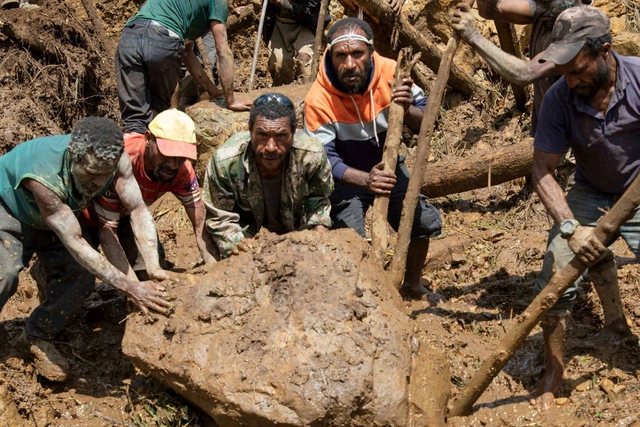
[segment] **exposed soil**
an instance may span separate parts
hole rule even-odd
[[[432,200],[444,215],[444,234],[433,241],[423,278],[444,298],[436,306],[424,301],[404,301],[405,313],[415,322],[417,338],[445,351],[450,365],[454,394],[460,390],[510,327],[510,319],[524,310],[533,297],[535,275],[541,265],[550,221],[544,208],[523,178],[506,184]],[[38,301],[36,284],[26,270],[21,276],[19,289],[0,314],[0,418],[0,426],[156,426],[216,426],[209,416],[134,367],[120,350],[128,308],[124,296],[101,284],[85,304],[85,311],[64,329],[55,343],[72,364],[73,378],[65,384],[55,384],[36,376],[32,366],[21,359],[12,345]],[[76,121],[88,115],[118,116],[111,57],[105,53],[115,45],[121,26],[143,2],[136,0],[109,0],[95,4],[110,40],[99,40],[79,0],[50,0],[40,11],[0,10],[0,28],[10,28],[21,37],[0,36],[0,153],[32,137],[68,132]],[[594,339],[603,324],[602,308],[587,279],[580,290],[568,331],[565,380],[553,408],[543,413],[528,403],[527,395],[534,389],[543,367],[542,336],[538,327],[475,405],[473,416],[448,420],[450,426],[506,425],[511,426],[640,426],[640,348],[620,345],[598,345]],[[454,93],[447,95],[434,137],[431,162],[455,156],[466,157],[519,140],[527,131],[529,116],[514,109],[510,89],[477,61],[476,75],[490,88],[487,98],[467,100]],[[175,198],[165,197],[152,206],[167,256],[176,271],[187,271],[197,266],[197,252],[190,223]],[[632,332],[640,336],[640,266],[632,264],[619,268],[620,288]],[[237,90],[246,90],[255,37],[253,28],[231,37],[237,68]],[[408,0],[406,6],[422,30],[427,31],[427,14],[419,14],[425,2]],[[266,53],[263,45],[257,71],[257,88],[271,84],[266,67]],[[618,242],[613,246],[618,256],[632,256],[625,244]],[[410,166],[413,162],[413,148],[403,147]]]

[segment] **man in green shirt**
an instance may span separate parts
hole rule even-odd
[[[234,111],[246,111],[251,106],[234,95],[233,55],[228,44],[226,29],[228,10],[226,0],[147,0],[138,13],[126,23],[119,40],[115,61],[117,86],[123,125],[125,132],[145,133],[154,115],[169,108],[172,95],[178,83],[183,62],[192,77],[213,97],[224,95],[228,108]],[[222,89],[218,89],[208,77],[193,50],[194,41],[209,31],[213,34],[218,55],[218,71]]]
[[[250,249],[250,239],[263,227],[278,234],[304,229],[328,231],[331,226],[329,197],[333,190],[333,182],[330,165],[320,141],[296,129],[296,115],[294,106],[290,99],[281,94],[271,93],[257,97],[252,107],[249,120],[249,131],[239,132],[226,141],[213,155],[207,168],[203,188],[203,198],[207,212],[206,226],[219,248],[222,258]]]
[[[0,311],[18,288],[18,274],[36,253],[46,272],[47,283],[43,301],[31,314],[23,332],[16,344],[29,358],[33,358],[37,372],[51,381],[65,381],[69,372],[69,365],[51,342],[69,319],[79,311],[84,300],[94,288],[94,276],[122,291],[146,314],[149,308],[165,314],[170,307],[164,289],[151,281],[139,282],[128,277],[111,264],[87,242],[77,217],[94,199],[112,187],[130,212],[132,225],[140,251],[145,259],[148,274],[152,279],[163,280],[173,277],[173,273],[161,269],[159,264],[155,226],[152,217],[143,200],[127,153],[123,153],[123,135],[117,124],[110,119],[91,117],[78,122],[70,135],[43,137],[22,143],[0,158],[0,239],[3,243],[0,247]]]

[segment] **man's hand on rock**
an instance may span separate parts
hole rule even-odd
[[[474,38],[481,35],[480,34],[476,27],[475,18],[468,4],[463,2],[458,4],[457,3],[452,19],[452,27],[465,42],[469,43]]]
[[[605,245],[595,236],[593,227],[578,226],[575,231],[574,234],[567,239],[569,246],[581,262],[588,266],[592,265],[599,261],[604,255],[607,249]]]
[[[131,281],[131,284],[127,288],[127,295],[136,306],[141,309],[141,310],[145,316],[149,314],[149,308],[159,313],[166,315],[170,313],[172,309],[172,305],[169,301],[169,295],[164,287],[152,281],[137,282]]]
[[[375,194],[384,195],[389,195],[396,183],[396,176],[394,172],[383,170],[383,164],[379,163],[371,169],[367,183],[367,188]]]
[[[231,250],[231,255],[238,255],[241,253],[246,252],[250,252],[252,248],[252,239],[245,238],[238,242]]]
[[[411,90],[413,84],[413,80],[409,77],[403,78],[403,80],[401,85],[392,88],[391,99],[397,103],[403,106],[405,114],[413,103],[413,94]],[[389,84],[391,85],[394,83],[390,81]]]

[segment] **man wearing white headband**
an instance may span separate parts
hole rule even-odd
[[[305,131],[321,140],[331,164],[336,188],[331,197],[333,226],[354,228],[361,236],[365,237],[364,216],[377,194],[391,195],[388,220],[392,227],[398,227],[409,178],[409,173],[401,155],[395,172],[383,171],[381,163],[388,126],[387,118],[392,99],[401,104],[405,110],[404,123],[414,132],[418,132],[427,100],[422,90],[409,78],[404,79],[403,84],[391,89],[389,82],[394,80],[396,62],[378,55],[373,46],[373,34],[369,25],[360,19],[346,18],[333,25],[328,32],[328,45],[316,80],[308,93],[305,103]],[[429,239],[441,233],[442,222],[439,212],[422,197],[417,206],[408,256],[404,287],[400,290],[404,295],[421,298],[429,293],[420,283],[422,269],[428,251]]]

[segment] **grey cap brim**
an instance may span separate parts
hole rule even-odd
[[[547,48],[538,61],[543,62],[549,61],[557,65],[563,65],[569,62],[578,55],[585,43],[585,40],[568,43],[560,43],[562,42],[553,43]]]

